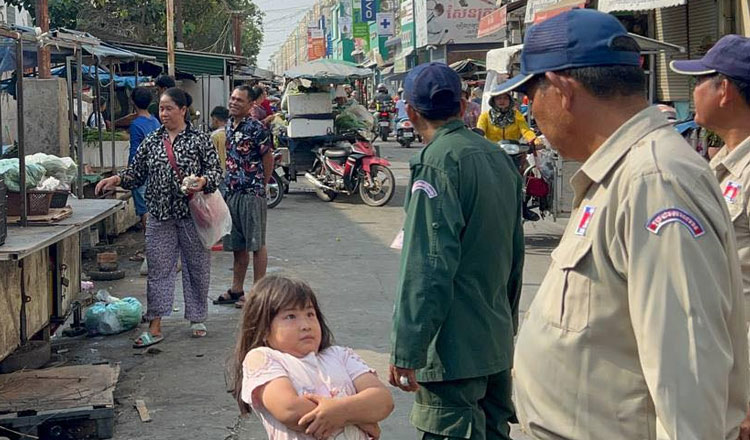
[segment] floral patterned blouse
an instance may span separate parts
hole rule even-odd
[[[260,122],[250,115],[240,120],[236,128],[234,128],[234,120],[231,116],[226,126],[226,170],[225,181],[230,192],[243,192],[256,195],[265,198],[265,191],[264,172],[262,160],[263,156],[271,150],[273,145],[270,131]]]
[[[162,221],[189,217],[188,197],[180,189],[181,183],[169,162],[163,140],[167,130],[162,126],[147,136],[139,148],[130,166],[118,173],[121,179],[121,186],[125,189],[134,189],[146,183],[145,197],[148,213],[156,219]],[[218,161],[218,155],[208,135],[198,131],[188,125],[185,130],[177,135],[173,143],[174,156],[178,166],[184,176],[193,175],[206,178],[205,194],[216,191],[221,180],[222,171]]]

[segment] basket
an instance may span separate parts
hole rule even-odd
[[[41,191],[31,190],[27,192],[27,214],[30,216],[34,216],[47,215],[49,212],[50,204],[54,191]],[[20,192],[8,192],[7,203],[8,210],[7,215],[10,216],[21,216],[21,207]]]
[[[55,190],[52,196],[50,204],[50,208],[55,209],[64,208],[67,204],[68,197],[70,193],[68,190]]]
[[[5,242],[7,234],[7,188],[2,179],[0,179],[0,246],[2,246]]]

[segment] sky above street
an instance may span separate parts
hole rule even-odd
[[[258,67],[265,68],[269,68],[269,58],[277,50],[309,8],[313,6],[315,0],[253,0],[265,14],[263,22],[264,30],[264,40],[259,54],[257,58]]]

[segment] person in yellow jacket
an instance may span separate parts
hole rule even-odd
[[[490,110],[482,112],[477,123],[477,127],[483,131],[486,138],[491,141],[496,143],[502,140],[520,141],[522,137],[529,143],[534,143],[537,137],[534,131],[530,129],[523,116],[515,107],[513,98],[507,93],[501,93],[497,94],[493,93],[490,97]]]

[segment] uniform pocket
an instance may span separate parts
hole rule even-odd
[[[558,288],[559,292],[557,305],[552,303],[551,324],[562,329],[575,332],[581,332],[588,326],[589,322],[591,287],[591,280],[590,275],[586,273],[586,266],[589,262],[588,256],[593,245],[589,239],[576,237],[562,242],[551,256],[555,264],[555,270],[560,270]]]
[[[738,203],[728,203],[727,205],[731,221],[734,223],[735,222],[740,218],[743,212],[743,208],[742,204]]]
[[[472,408],[468,407],[451,407],[427,405],[415,403],[411,411],[410,421],[418,430],[434,436],[423,435],[423,438],[432,438],[436,436],[465,439],[470,439],[472,432]]]

